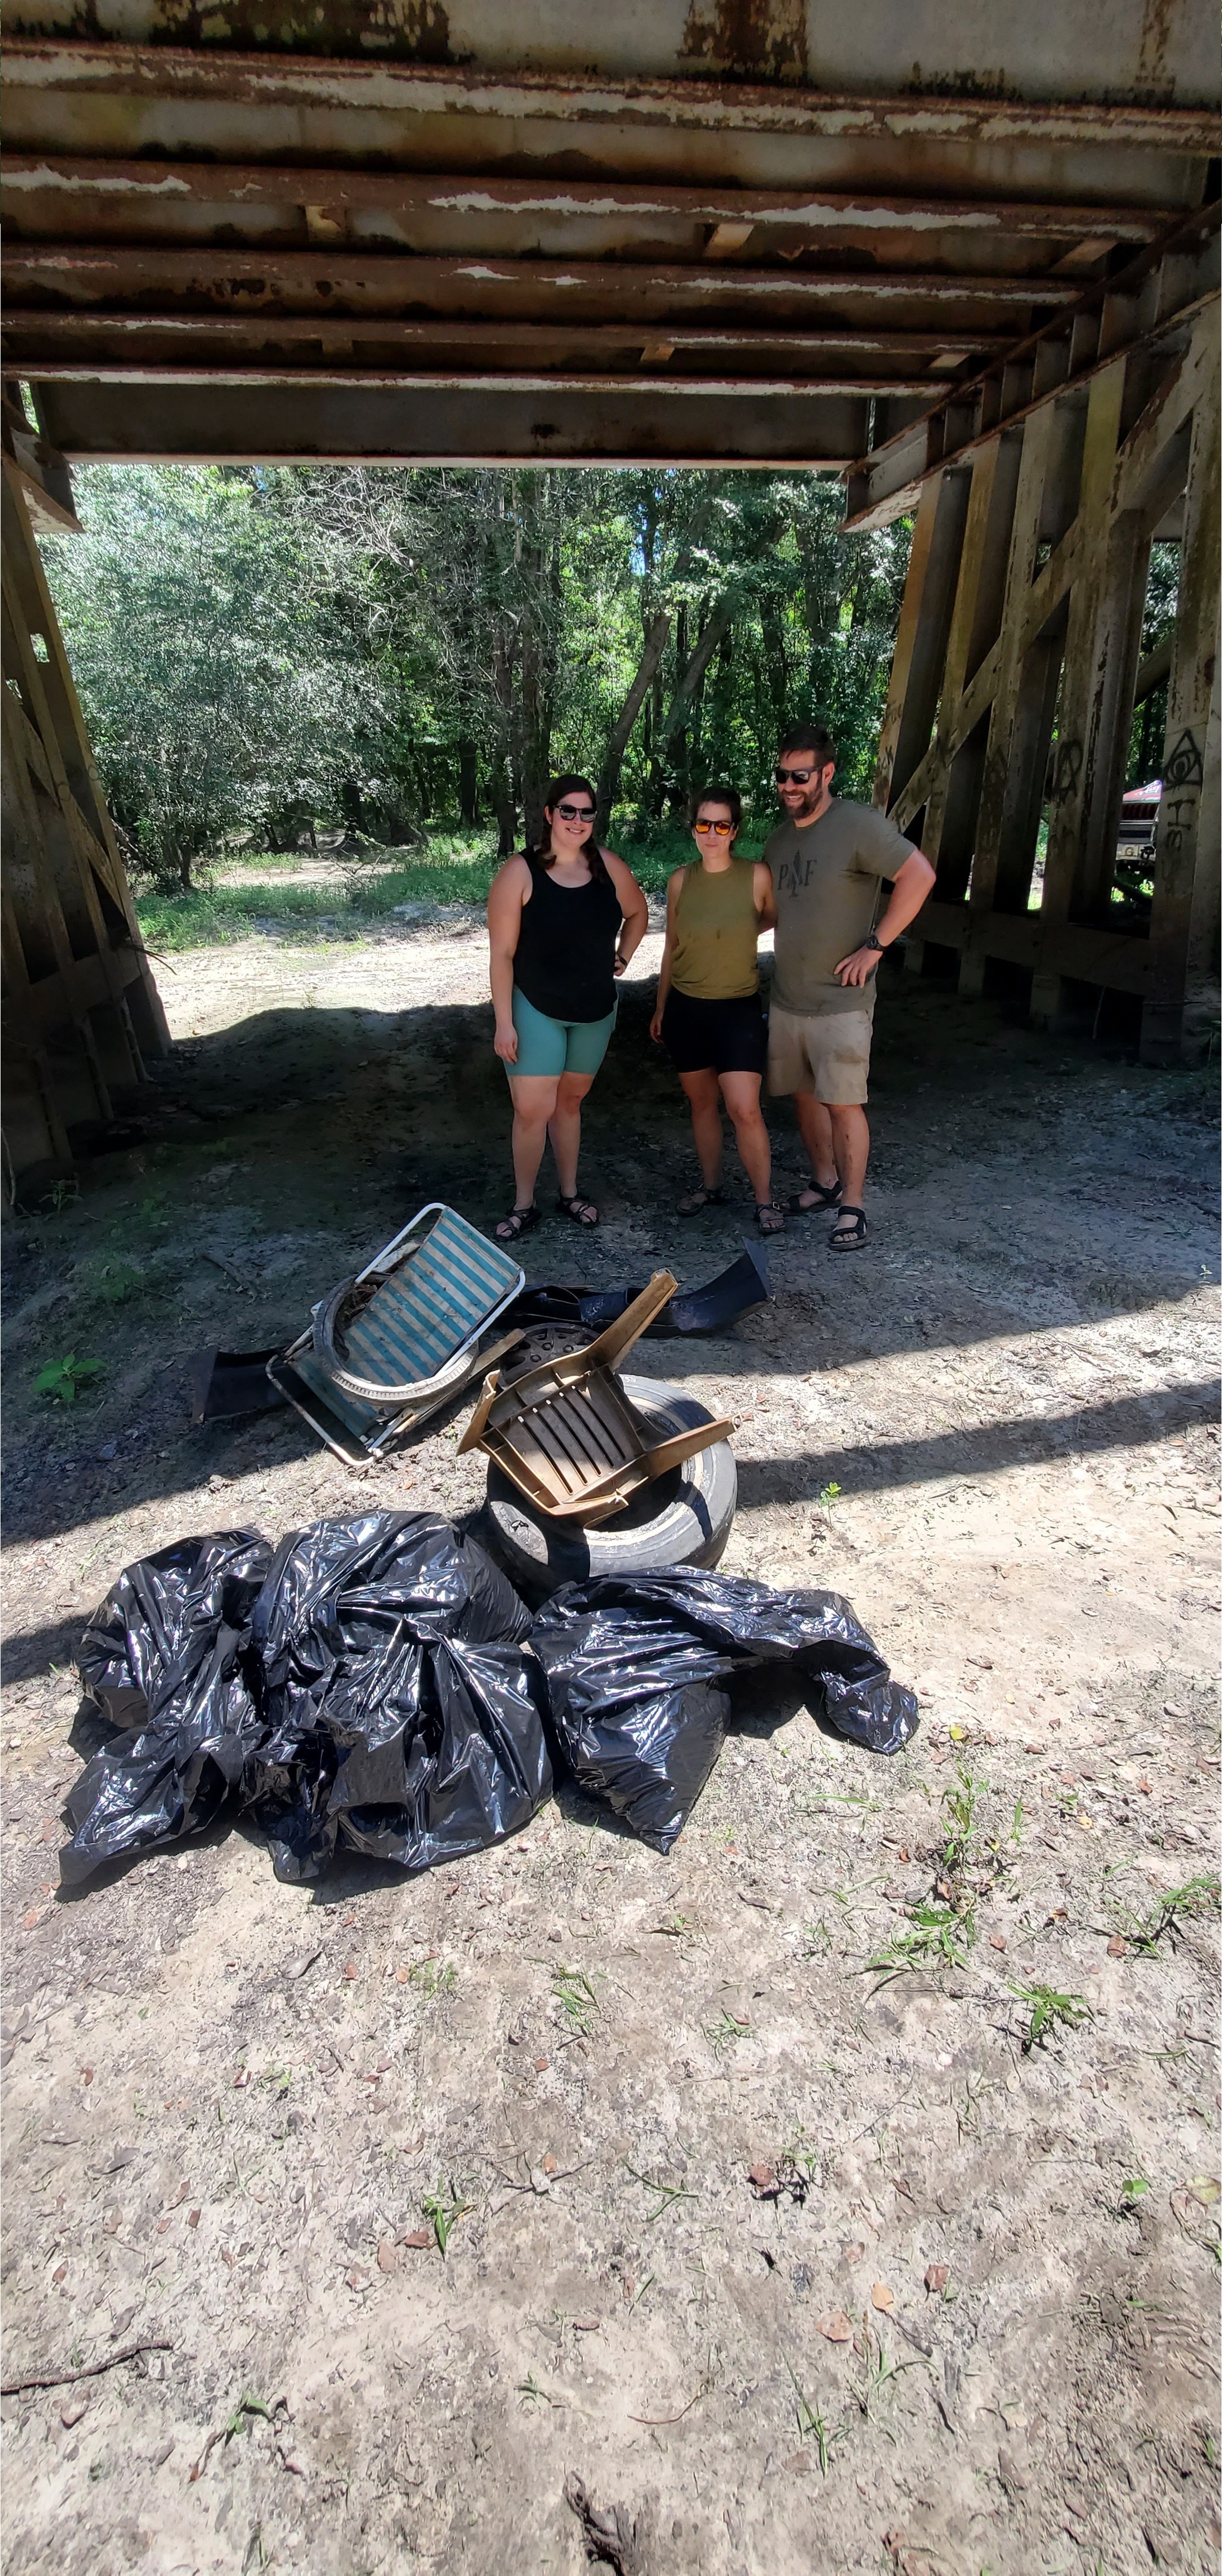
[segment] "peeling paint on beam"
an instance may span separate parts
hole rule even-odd
[[[538,323],[438,317],[424,321],[320,315],[250,314],[133,309],[55,311],[36,307],[15,307],[7,328],[27,345],[36,337],[41,346],[80,344],[122,330],[135,345],[157,335],[199,340],[219,349],[259,334],[284,341],[307,340],[325,347],[335,343],[483,349],[507,347],[538,353],[569,348],[610,351],[641,345],[650,326],[628,323]],[[667,340],[675,352],[761,358],[779,351],[791,359],[829,355],[889,356],[914,363],[923,356],[968,355],[1011,345],[1009,334],[951,330],[940,323],[924,331],[888,331],[865,327],[824,328],[814,331],[699,328],[678,324],[667,325]]]
[[[160,203],[271,207],[316,204],[327,207],[449,214],[595,216],[639,223],[675,218],[711,225],[734,219],[759,227],[881,234],[968,231],[991,235],[1077,240],[1085,231],[1143,243],[1158,227],[1159,215],[1149,207],[1111,206],[1087,199],[1071,204],[1005,199],[962,199],[827,191],[807,192],[708,191],[693,187],[611,188],[605,185],[439,177],[282,163],[271,165],[96,160],[13,155],[6,158],[0,180],[16,215],[30,198],[46,196],[56,201],[129,201],[155,214]]]
[[[569,371],[543,374],[342,368],[321,362],[315,367],[278,366],[269,362],[192,364],[48,360],[36,359],[37,382],[198,385],[223,389],[229,385],[332,385],[374,390],[390,387],[419,393],[626,394],[739,402],[762,399],[808,400],[814,397],[929,398],[928,379],[799,378],[773,379],[658,376],[643,369],[630,376]],[[15,373],[16,362],[5,362]]]
[[[222,101],[364,108],[441,119],[467,113],[503,121],[548,119],[570,126],[591,122],[644,123],[680,129],[928,138],[967,142],[1118,146],[1210,157],[1220,148],[1216,105],[1167,106],[1120,98],[1083,102],[955,95],[836,92],[679,78],[557,79],[551,73],[518,71],[507,77],[414,63],[198,50],[162,45],[86,44],[67,38],[48,43],[15,38],[5,46],[7,84],[31,90],[209,96]]]
[[[280,301],[294,300],[302,311],[341,292],[366,310],[435,298],[472,303],[477,289],[483,318],[492,299],[517,307],[530,300],[576,304],[584,296],[590,320],[633,313],[654,323],[667,321],[675,304],[770,304],[795,309],[829,300],[977,307],[995,311],[1075,302],[1081,290],[1074,280],[972,274],[953,276],[913,271],[839,273],[581,261],[550,263],[524,259],[437,258],[396,252],[361,255],[319,247],[313,251],[207,250],[17,242],[4,259],[7,294],[21,298],[36,292],[85,301],[146,289],[229,298],[239,293]],[[588,309],[601,301],[606,315]]]

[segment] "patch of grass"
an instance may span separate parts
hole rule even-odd
[[[1028,2007],[1028,2027],[1022,2042],[1024,2056],[1062,2029],[1069,2031],[1094,2018],[1088,2000],[1082,1995],[1058,1992],[1045,1984],[1036,1983],[1026,1986],[1012,1985],[1009,1990]]]
[[[217,945],[257,935],[259,922],[271,919],[286,939],[309,942],[333,937],[356,938],[407,902],[443,906],[484,904],[497,861],[490,853],[451,859],[430,855],[405,859],[401,866],[365,876],[347,873],[330,885],[293,885],[260,880],[235,885],[221,880],[183,894],[144,893],[136,899],[137,920],[148,948],[162,954],[202,945]]]
[[[457,1973],[452,1963],[438,1963],[430,1958],[413,1964],[408,1973],[407,1983],[429,1999],[452,1990],[456,1983]]]
[[[973,1911],[930,1899],[909,1908],[907,1929],[898,1932],[866,1962],[868,1972],[879,1974],[883,1983],[924,1965],[963,1969],[976,1936]]]
[[[810,2406],[788,2356],[783,2356],[795,2394],[795,2411],[800,2442],[814,2437],[821,2473],[827,2478],[832,2444],[836,2437],[828,2428],[820,2413]]]
[[[633,2179],[658,2196],[658,2205],[647,2215],[646,2224],[652,2226],[672,2207],[683,2200],[697,2198],[698,2194],[688,2187],[670,2185],[651,2177],[626,2164],[625,2169]]]
[[[552,1972],[553,1998],[573,2035],[588,2037],[593,2029],[593,2018],[601,2011],[594,1987],[585,1972],[574,1966],[556,1968]]]
[[[954,1879],[961,1873],[969,1860],[982,1784],[967,1768],[959,1764],[954,1780],[943,1793],[941,1804],[946,1823],[942,1857],[942,1869],[947,1878]]]
[[[452,2180],[448,2185],[439,2182],[433,2191],[422,2199],[421,2205],[424,2216],[431,2223],[439,2250],[445,2258],[450,2236],[456,2223],[471,2210],[472,2204],[461,2197]]]
[[[103,1374],[103,1362],[96,1360],[78,1358],[75,1354],[69,1354],[59,1360],[48,1363],[39,1371],[34,1380],[35,1393],[69,1406],[75,1402],[80,1388]]]
[[[705,2027],[705,2035],[715,2055],[719,2056],[750,2034],[750,2023],[745,2019],[740,2019],[723,2006],[715,2023]]]
[[[1132,1909],[1114,1896],[1110,1910],[1114,1920],[1114,1927],[1133,1948],[1144,1955],[1155,1955],[1163,1937],[1169,1937],[1173,1948],[1185,1922],[1219,1911],[1221,1888],[1217,1875],[1201,1874],[1176,1888],[1164,1891],[1151,1906],[1143,1911]]]

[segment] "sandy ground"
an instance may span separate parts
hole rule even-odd
[[[756,1691],[677,1850],[664,1861],[611,1829],[566,1788],[514,1844],[423,1880],[349,1866],[314,1890],[278,1886],[258,1837],[239,1824],[65,1898],[58,1893],[59,1799],[97,1736],[69,1669],[84,1617],[125,1562],[192,1530],[252,1525],[271,1534],[375,1500],[460,1511],[480,1500],[480,1468],[455,1452],[463,1411],[359,1486],[288,1416],[191,1428],[184,1362],[203,1343],[253,1348],[299,1327],[313,1298],[434,1194],[489,1224],[505,1205],[504,1081],[491,1056],[479,933],[465,916],[357,945],[304,948],[269,939],[173,959],[162,984],[177,1043],[128,1146],[85,1166],[81,1196],[8,1228],[6,2384],[103,2365],[100,2374],[4,2396],[8,2576],[299,2570],[578,2571],[587,2543],[564,2486],[576,2475],[609,2523],[603,2562],[637,2575],[1113,2576],[1216,2567],[1218,2085],[1212,2038],[1216,1896],[1218,1523],[1211,1082],[1036,1035],[897,972],[879,1000],[869,1251],[832,1260],[822,1224],[796,1223],[771,1255],[776,1298],[723,1343],[644,1345],[639,1363],[737,1414],[741,1500],[726,1567],[843,1591],[923,1704],[916,1743],[891,1763],[838,1744],[785,1690]],[[531,1276],[610,1283],[667,1262],[695,1281],[738,1249],[750,1202],[683,1228],[670,1212],[692,1169],[675,1086],[645,1038],[656,939],[638,959],[589,1113],[583,1174],[607,1220],[592,1242],[554,1218],[529,1244]],[[957,1957],[902,1960],[940,1883],[958,1904]],[[69,1352],[104,1365],[70,1410],[34,1398],[34,1371]],[[792,1124],[777,1110],[778,1181],[801,1178]],[[1065,2004],[1032,2046],[1033,1988]]]

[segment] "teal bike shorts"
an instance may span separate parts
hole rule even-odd
[[[512,1015],[519,1042],[517,1062],[506,1066],[507,1076],[556,1076],[566,1072],[593,1076],[601,1064],[616,1021],[616,1008],[599,1021],[562,1021],[538,1011],[515,984],[512,995]]]

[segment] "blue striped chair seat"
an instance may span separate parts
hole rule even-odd
[[[389,1385],[430,1380],[478,1332],[491,1313],[514,1289],[521,1275],[516,1262],[452,1210],[445,1210],[424,1240],[387,1279],[344,1335],[349,1365],[357,1376]]]

